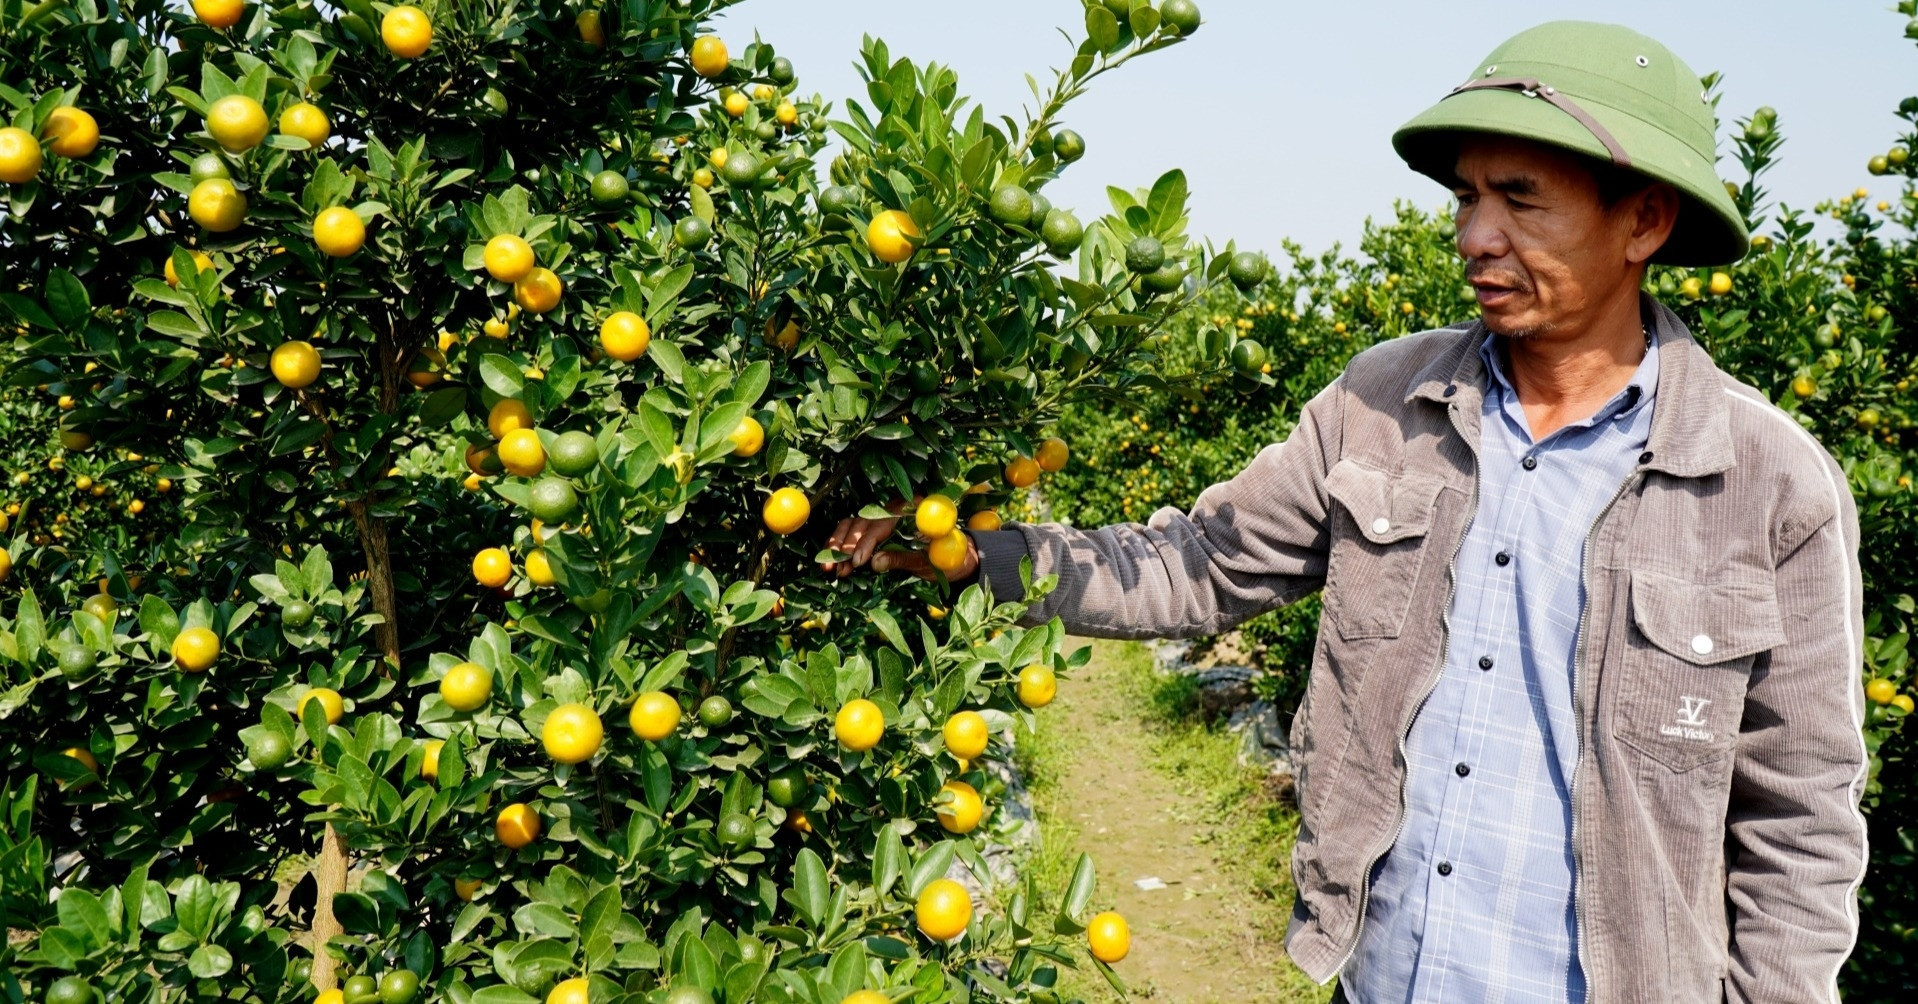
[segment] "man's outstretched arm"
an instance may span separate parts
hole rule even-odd
[[[1203,492],[1190,512],[1162,508],[1145,524],[1120,524],[1087,531],[1056,524],[1018,524],[997,532],[972,532],[973,550],[958,578],[978,574],[999,601],[1022,598],[1019,564],[1030,556],[1035,576],[1059,575],[1059,588],[1030,610],[1027,620],[1037,623],[1059,615],[1070,631],[1091,636],[1133,638],[1211,634],[1317,590],[1323,583],[1330,540],[1325,478],[1339,451],[1341,383],[1336,381],[1308,404],[1287,441],[1267,447],[1238,475]],[[897,521],[850,520],[840,523],[829,544],[852,557],[829,567],[844,574],[870,561],[875,570],[929,574],[923,553],[878,550]]]

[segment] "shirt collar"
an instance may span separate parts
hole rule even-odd
[[[1659,371],[1659,338],[1654,334],[1649,339],[1646,353],[1625,387],[1586,421],[1573,425],[1591,425],[1615,417],[1626,417],[1650,407],[1656,393]],[[1516,389],[1503,368],[1502,354],[1499,350],[1500,335],[1489,334],[1480,343],[1479,352],[1487,373],[1486,384],[1488,398],[1495,395],[1516,397]]]

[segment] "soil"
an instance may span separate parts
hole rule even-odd
[[[1208,814],[1201,794],[1185,790],[1153,765],[1152,739],[1137,704],[1119,680],[1118,646],[1101,642],[1090,665],[1064,686],[1044,725],[1062,748],[1049,809],[1077,829],[1071,853],[1091,852],[1099,872],[1099,900],[1127,916],[1133,935],[1131,954],[1115,967],[1135,997],[1184,1004],[1323,1000],[1323,994],[1298,989],[1303,978],[1285,958],[1270,903],[1261,904],[1245,881],[1226,872],[1208,840]],[[1134,883],[1157,877],[1166,887],[1146,891]],[[1096,975],[1087,979],[1105,989]]]

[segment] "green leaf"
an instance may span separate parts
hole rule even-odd
[[[906,857],[902,840],[896,828],[889,824],[880,828],[875,844],[872,868],[872,880],[875,893],[882,898],[887,895],[900,876]]]
[[[906,895],[916,898],[925,887],[934,880],[945,875],[951,867],[956,853],[956,846],[951,840],[945,840],[934,844],[914,862],[907,875]]]
[[[204,877],[194,874],[183,878],[174,894],[175,900],[174,912],[179,930],[200,941],[204,941],[210,932],[213,919],[215,900],[213,889]]]
[[[716,210],[709,194],[701,187],[695,185],[688,188],[689,201],[692,214],[709,225],[713,223],[716,217]]]
[[[1120,27],[1116,16],[1101,4],[1093,3],[1087,6],[1085,23],[1088,36],[1096,47],[1101,51],[1111,51],[1119,45]]]
[[[1076,935],[1085,929],[1086,913],[1096,886],[1096,876],[1091,855],[1081,853],[1061,905],[1055,928],[1056,932],[1063,935]]]
[[[809,848],[801,848],[794,865],[795,882],[793,890],[795,897],[794,904],[808,921],[816,927],[824,920],[830,894],[829,883],[825,867],[818,854]]]
[[[192,318],[179,312],[162,310],[147,315],[148,328],[160,334],[179,337],[196,338],[210,333],[199,323]]]
[[[504,398],[518,398],[524,389],[524,374],[521,368],[505,355],[497,353],[489,353],[481,357],[479,367],[482,381],[488,389]]]
[[[70,272],[64,269],[54,269],[49,273],[46,286],[46,299],[48,310],[61,326],[69,330],[77,330],[83,325],[91,311],[88,293],[83,283]]]
[[[232,956],[226,949],[214,944],[202,944],[188,959],[188,968],[197,978],[210,979],[225,975],[232,969],[234,961]]]
[[[539,999],[529,994],[508,985],[495,985],[475,991],[470,998],[470,1004],[539,1004]],[[468,909],[475,909],[474,905],[469,905]]]
[[[69,885],[63,891],[55,907],[62,926],[79,934],[90,950],[108,945],[112,939],[112,931],[106,912],[97,896],[85,888]]]
[[[1152,231],[1162,235],[1173,232],[1179,219],[1184,213],[1188,190],[1187,182],[1183,170],[1173,169],[1161,176],[1154,184],[1149,194],[1146,208],[1150,216]],[[1138,15],[1138,11],[1134,10],[1134,20]]]

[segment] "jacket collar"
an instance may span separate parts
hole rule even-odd
[[[1735,463],[1726,395],[1716,366],[1675,313],[1646,295],[1641,304],[1661,352],[1656,397],[1644,468],[1682,477],[1701,477],[1729,470]],[[1479,348],[1490,335],[1482,321],[1476,321],[1455,330],[1451,343],[1414,376],[1405,399],[1407,404],[1416,399],[1471,408],[1475,418],[1487,376]]]

